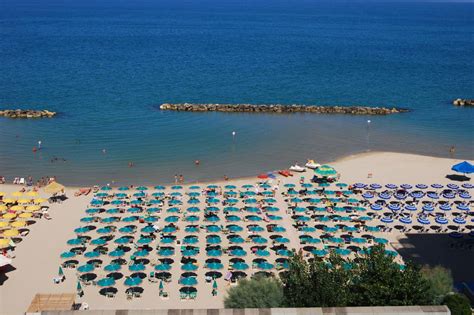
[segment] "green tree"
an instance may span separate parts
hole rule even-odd
[[[323,307],[346,306],[349,300],[348,283],[350,279],[350,274],[347,269],[346,262],[338,255],[332,254],[327,262],[314,258],[311,263],[307,263],[300,252],[289,260],[289,271],[282,276],[283,290],[285,297],[285,304],[289,307]]]
[[[444,299],[443,304],[448,306],[452,315],[471,315],[472,313],[469,300],[468,299],[465,295],[459,294],[448,294]]]
[[[283,292],[281,284],[277,279],[268,277],[258,277],[250,280],[244,279],[238,282],[237,286],[233,287],[228,291],[228,295],[225,297],[224,302],[225,308],[268,308],[283,307]]]
[[[386,254],[382,245],[372,247],[369,253],[363,255],[356,260],[355,268],[353,271],[353,278],[351,282],[350,289],[352,293],[352,298],[351,305],[358,306],[377,306],[388,305],[392,306],[403,305],[422,305],[431,304],[433,300],[430,289],[430,284],[422,275],[419,267],[410,263],[407,264],[405,269],[401,271],[393,257]]]
[[[451,271],[441,266],[437,266],[431,267],[426,264],[421,270],[423,276],[430,284],[430,293],[434,298],[433,303],[437,304],[441,303],[445,296],[447,294],[453,291],[453,279],[451,273]]]

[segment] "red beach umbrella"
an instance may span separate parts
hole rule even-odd
[[[268,175],[263,173],[261,175],[260,173],[257,177],[257,178],[262,179],[268,179]]]

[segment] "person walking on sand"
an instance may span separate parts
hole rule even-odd
[[[178,182],[178,175],[176,174],[175,173],[174,178],[175,184],[179,183]]]

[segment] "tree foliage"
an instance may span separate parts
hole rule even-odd
[[[471,315],[472,313],[469,300],[467,297],[461,294],[448,294],[444,299],[443,304],[448,306],[452,315]]]
[[[445,295],[453,291],[453,279],[450,270],[447,269],[441,266],[436,266],[432,267],[425,265],[421,270],[423,276],[430,284],[431,295],[434,296],[434,303],[441,303]]]
[[[283,307],[283,291],[280,282],[274,278],[258,277],[250,280],[242,279],[244,280],[239,281],[238,285],[230,289],[227,296],[224,300],[224,304],[226,308],[268,308]]]

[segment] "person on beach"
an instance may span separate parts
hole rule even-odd
[[[224,175],[224,181],[228,181],[229,179],[230,178],[226,175]]]
[[[181,175],[179,177],[179,183],[184,183],[184,177],[185,176]]]
[[[175,184],[179,183],[178,182],[178,175],[176,174],[175,173],[174,178]]]
[[[38,150],[41,150],[42,141],[40,139],[38,142]]]

